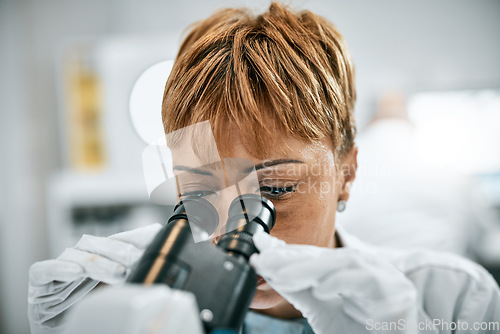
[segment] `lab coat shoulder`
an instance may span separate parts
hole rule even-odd
[[[459,320],[468,322],[495,321],[500,321],[500,290],[495,280],[483,267],[469,260],[454,254],[420,249],[416,249],[405,251],[396,251],[392,254],[387,254],[388,249],[381,251],[386,253],[389,260],[413,282],[417,290],[423,308],[432,319],[444,319],[455,322]]]
[[[405,250],[377,247],[365,244],[355,237],[344,232],[341,235],[347,246],[360,249],[375,254],[386,259],[406,276],[415,285],[422,308],[431,319],[439,319],[449,322],[464,321],[470,323],[488,321],[500,321],[500,290],[498,285],[491,275],[481,266],[469,260],[455,254],[422,249],[413,249]]]

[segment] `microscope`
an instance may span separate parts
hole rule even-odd
[[[251,237],[258,231],[270,232],[275,223],[276,213],[272,202],[256,194],[244,194],[235,198],[229,206],[225,232],[216,243],[207,237],[215,232],[219,225],[219,214],[210,202],[201,197],[192,196],[184,198],[177,204],[168,222],[155,237],[129,276],[125,286],[117,289],[109,288],[101,293],[82,301],[81,305],[76,306],[69,329],[73,333],[162,333],[204,333],[208,334],[225,333],[238,333],[255,293],[257,285],[257,274],[249,264],[250,255],[258,252]]]

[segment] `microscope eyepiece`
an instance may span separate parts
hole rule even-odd
[[[210,202],[203,198],[195,196],[189,196],[182,199],[175,207],[172,216],[169,218],[168,223],[173,222],[181,218],[188,220],[192,229],[193,225],[211,235],[216,231],[219,221],[218,213],[214,206]]]
[[[248,222],[253,221],[262,226],[265,232],[269,233],[274,226],[276,217],[276,212],[273,204],[270,200],[255,194],[243,194],[234,199],[229,208],[228,213],[228,220],[226,229],[228,232],[232,230],[235,222],[242,218],[243,218]]]
[[[259,252],[254,245],[252,238],[257,231],[262,230],[268,233],[274,227],[276,216],[276,212],[274,206],[271,201],[256,194],[243,194],[234,199],[229,208],[226,229],[227,233],[219,241],[218,246],[222,248],[227,252],[231,254],[237,254],[242,255],[248,260],[252,254]]]

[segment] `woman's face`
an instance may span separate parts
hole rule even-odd
[[[271,154],[264,159],[257,159],[248,153],[241,141],[235,139],[231,152],[231,158],[244,159],[254,166],[258,185],[261,195],[271,200],[275,206],[277,215],[275,225],[271,232],[272,235],[291,244],[305,244],[323,247],[335,247],[335,214],[338,200],[347,200],[349,187],[354,178],[356,147],[348,154],[337,170],[336,168],[332,145],[330,139],[311,143],[287,136],[277,136],[272,144]],[[272,309],[280,309],[289,314],[294,309],[265,282],[260,282],[255,296],[250,307],[265,313],[267,309],[275,315],[280,316]],[[191,184],[199,182],[195,180],[200,175],[185,177],[181,175],[178,179],[180,192]],[[234,198],[234,194],[226,197],[226,203],[216,205],[224,212]],[[221,222],[226,218],[221,216]],[[287,318],[287,313],[281,315]],[[189,182],[183,181],[189,178]],[[210,193],[207,197],[210,201]]]

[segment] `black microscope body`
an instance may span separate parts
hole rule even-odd
[[[196,298],[200,313],[200,318],[207,333],[219,330],[226,330],[237,332],[240,328],[257,287],[257,275],[248,262],[251,255],[258,252],[252,241],[252,235],[261,229],[268,233],[274,225],[276,214],[272,203],[258,195],[246,194],[237,197],[230,206],[225,230],[229,231],[220,238],[217,244],[210,240],[195,242],[195,233],[213,233],[218,225],[218,213],[210,203],[202,198],[195,197],[181,200],[175,209],[166,226],[158,233],[129,277],[128,282],[144,284],[166,284],[172,288],[192,292]]]

